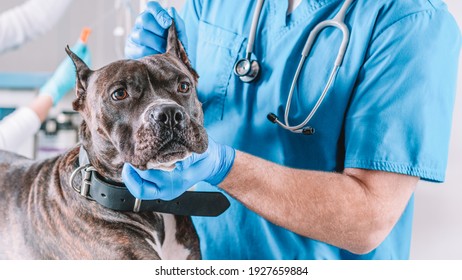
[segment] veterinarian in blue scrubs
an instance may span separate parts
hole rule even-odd
[[[234,73],[234,63],[244,57],[256,1],[209,1],[191,0],[186,3],[181,18],[173,11],[168,14],[156,3],[150,3],[127,40],[126,55],[135,58],[164,51],[166,31],[173,17],[191,60],[200,77],[197,90],[205,112],[205,125],[210,137],[208,151],[201,155],[194,155],[178,164],[175,171],[139,171],[128,165],[124,166],[123,178],[134,195],[143,199],[172,199],[197,182],[200,190],[221,190],[229,196],[232,206],[217,218],[193,217],[200,238],[203,257],[207,259],[408,259],[409,255],[414,201],[413,193],[419,179],[435,182],[444,182],[456,85],[456,78],[461,39],[457,25],[442,1],[356,0],[348,9],[345,21],[351,32],[344,60],[327,95],[309,124],[316,132],[311,135],[294,133],[268,121],[267,114],[271,112],[283,117],[291,83],[307,37],[314,25],[335,15],[344,2],[339,0],[265,1],[261,10],[252,57],[260,62],[261,72],[254,82],[244,83]],[[292,98],[289,123],[296,124],[302,122],[313,107],[326,84],[342,38],[338,30],[329,27],[320,34],[302,70]]]

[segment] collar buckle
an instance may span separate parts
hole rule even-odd
[[[91,183],[92,172],[96,172],[96,169],[90,164],[86,164],[88,165],[81,166],[74,170],[70,177],[69,182],[69,183],[77,193],[86,198],[92,200],[91,196],[89,194]],[[80,187],[80,188],[74,186],[73,181],[75,177],[79,172],[82,172],[82,181]]]

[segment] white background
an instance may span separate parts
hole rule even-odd
[[[453,117],[453,125],[449,156],[448,168],[445,183],[441,184],[434,184],[421,181],[416,192],[415,207],[415,216],[412,245],[411,250],[411,258],[416,259],[462,259],[462,186],[461,182],[462,168],[462,59],[459,59],[459,64],[458,89],[455,109]],[[447,0],[446,3],[458,22],[460,30],[462,28],[462,0]]]
[[[281,280],[286,279],[299,280],[363,280],[418,279],[433,279],[456,280],[462,279],[462,272],[460,268],[461,261],[320,261],[212,261],[176,261],[89,261],[22,261],[0,262],[0,269],[4,275],[12,275],[4,279],[26,280],[35,279],[60,280],[88,280],[99,279],[124,280],[129,279],[182,280],[213,280],[224,279]],[[299,267],[306,270],[298,275],[286,275],[272,272],[268,273],[268,268],[277,270],[286,268]],[[263,268],[266,272],[262,275]],[[256,274],[258,268],[260,273]]]
[[[411,254],[411,259],[462,259],[462,190],[460,182],[462,171],[462,72],[460,69],[458,91],[455,110],[446,182],[442,184],[436,184],[420,182],[416,194],[415,218]],[[65,55],[64,48],[65,44],[71,45],[76,41],[83,26],[90,25],[94,28],[93,33],[90,37],[89,43],[93,56],[93,67],[98,68],[120,57],[123,40],[116,40],[112,35],[116,20],[123,25],[123,10],[119,12],[112,12],[115,0],[80,0],[74,2],[60,22],[47,34],[25,45],[19,49],[0,56],[0,71],[7,72],[40,71],[52,71]],[[455,17],[462,30],[462,0],[447,0],[448,7]],[[1,0],[0,5],[0,12],[23,2],[16,0]],[[132,0],[135,17],[138,11],[138,1]],[[184,0],[169,1],[180,7]],[[105,16],[105,21],[94,20]]]

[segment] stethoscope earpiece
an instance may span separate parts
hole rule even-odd
[[[302,129],[302,134],[307,135],[313,135],[315,133],[315,129],[312,127],[309,126]]]
[[[267,118],[270,122],[275,123],[277,122],[278,118],[274,113],[269,113],[267,116]]]
[[[289,127],[281,123],[278,119],[277,115],[273,113],[269,113],[267,116],[267,119],[271,122],[277,124],[278,124],[284,128],[285,128],[290,131],[296,133],[301,133],[304,135],[311,135],[315,134],[315,130],[313,127],[309,126],[305,127],[301,129],[292,129]]]

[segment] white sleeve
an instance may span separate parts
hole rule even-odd
[[[53,26],[60,18],[64,13],[72,0],[28,0],[28,1],[16,7],[10,9],[0,14],[0,53],[18,46],[50,30]]]
[[[35,112],[28,107],[22,107],[13,112],[0,122],[0,149],[14,152],[18,152],[15,150],[26,140],[33,136],[40,128],[41,123],[39,118]]]

